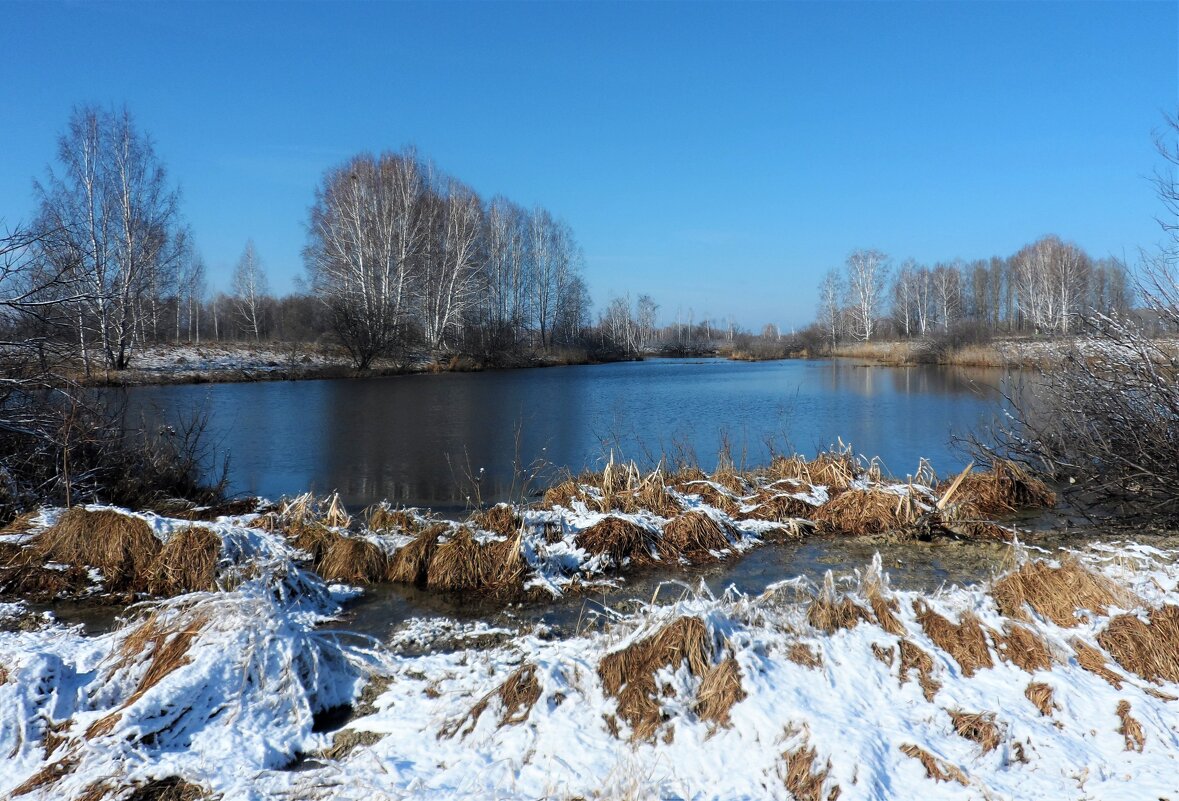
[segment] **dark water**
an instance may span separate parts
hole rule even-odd
[[[990,421],[999,410],[1002,371],[928,366],[899,368],[834,361],[740,362],[658,359],[631,363],[482,373],[419,375],[375,379],[147,387],[125,390],[132,413],[146,412],[149,420],[170,420],[198,409],[210,414],[209,441],[230,459],[230,491],[268,496],[338,490],[348,505],[364,505],[381,500],[457,512],[481,497],[484,502],[521,497],[540,483],[523,481],[538,460],[558,468],[600,467],[611,452],[651,464],[662,455],[693,455],[709,470],[725,440],[738,464],[763,465],[770,457],[770,440],[778,450],[810,453],[843,439],[863,455],[880,457],[897,476],[915,472],[920,457],[927,457],[942,475],[964,467],[965,457],[951,448],[951,437]]]

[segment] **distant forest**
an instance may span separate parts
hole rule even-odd
[[[399,362],[417,356],[470,355],[492,365],[569,349],[600,356],[718,352],[781,355],[802,350],[815,353],[844,341],[924,337],[969,329],[976,336],[1004,333],[1069,334],[1133,307],[1132,281],[1123,262],[1090,256],[1073,244],[1049,235],[1004,258],[922,265],[908,259],[894,269],[889,257],[877,250],[857,250],[821,280],[817,321],[804,331],[783,332],[770,324],[755,335],[728,323],[682,315],[671,325],[658,326],[658,303],[648,295],[611,298],[593,319],[583,256],[572,227],[544,207],[525,208],[502,196],[486,199],[411,150],[358,155],[327,171],[314,191],[304,252],[305,276],[299,291],[280,296],[270,292],[265,260],[252,241],[245,242],[230,287],[210,291],[206,268],[162,159],[126,109],[76,108],[58,142],[56,162],[34,186],[37,210],[29,224],[6,235],[0,245],[6,341],[35,345],[42,360],[53,354],[79,360],[84,370],[127,368],[146,345],[174,342],[277,341],[339,345],[362,370],[380,358]]]

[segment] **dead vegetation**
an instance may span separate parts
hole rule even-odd
[[[823,533],[854,535],[868,535],[899,531],[913,527],[922,516],[923,511],[912,494],[901,495],[874,488],[870,489],[850,489],[835,496],[813,511],[812,519]]]
[[[345,536],[336,534],[331,540],[316,566],[319,575],[329,581],[366,584],[385,580],[389,572],[389,559],[384,550],[374,542],[357,536]]]
[[[794,663],[810,669],[819,669],[822,665],[822,660],[819,654],[809,645],[799,642],[795,642],[786,650],[786,658],[790,661]]]
[[[730,727],[730,711],[735,704],[743,700],[746,696],[742,686],[740,669],[735,658],[731,655],[722,661],[712,666],[703,676],[697,694],[696,713],[703,720],[721,727]]]
[[[31,548],[40,559],[70,565],[95,567],[101,572],[110,591],[139,591],[147,589],[151,568],[161,549],[161,544],[145,521],[140,518],[107,509],[92,511],[79,506],[64,511],[55,524],[38,535]]]
[[[1025,690],[1025,696],[1040,712],[1044,716],[1051,716],[1052,712],[1058,708],[1054,700],[1054,690],[1050,685],[1040,682],[1030,682]]]
[[[458,527],[434,547],[427,566],[425,581],[427,587],[447,591],[477,590],[482,591],[508,591],[518,587],[524,571],[524,561],[520,551],[520,544],[517,538],[478,541],[467,527]]]
[[[920,761],[926,772],[927,777],[936,781],[945,782],[954,781],[964,786],[968,785],[969,781],[965,773],[958,767],[913,744],[900,745],[900,750],[906,755]]]
[[[368,530],[388,533],[397,532],[408,534],[418,533],[423,527],[423,519],[417,515],[415,510],[390,507],[386,502],[369,507],[364,514],[364,525]]]
[[[825,577],[823,588],[807,608],[807,620],[814,628],[829,634],[841,629],[850,629],[861,623],[872,623],[871,617],[868,612],[848,595],[841,595],[836,591],[832,574],[828,572]]]
[[[1063,559],[1059,566],[1054,566],[1043,560],[1028,561],[993,584],[990,592],[1000,612],[1007,617],[1026,619],[1025,605],[1041,616],[1062,627],[1074,627],[1078,621],[1077,613],[1084,609],[1104,615],[1110,606],[1130,606],[1138,601],[1133,595],[1109,579],[1090,570],[1074,558]]]
[[[991,633],[995,648],[1000,658],[1030,673],[1040,670],[1049,670],[1052,665],[1052,656],[1047,644],[1033,631],[1025,626],[1009,622],[1005,626],[1003,634]]]
[[[993,713],[969,713],[959,710],[948,710],[955,732],[959,735],[978,744],[984,753],[988,753],[996,749],[1001,743],[1003,738],[1002,733]]]
[[[222,541],[213,531],[202,527],[188,526],[172,534],[160,550],[150,570],[147,588],[150,593],[157,596],[170,597],[185,593],[211,590],[215,588]]]
[[[899,678],[902,683],[908,680],[909,673],[914,672],[918,673],[918,683],[926,700],[931,703],[942,685],[933,679],[933,660],[929,653],[907,639],[902,639],[899,643],[900,662],[899,673]]]
[[[1103,653],[1097,648],[1079,638],[1073,638],[1070,643],[1074,650],[1079,666],[1087,671],[1099,676],[1116,689],[1121,689],[1123,678],[1110,669]]]
[[[959,665],[965,677],[971,677],[978,669],[994,667],[984,630],[978,619],[973,613],[967,612],[961,616],[960,622],[956,624],[935,612],[925,603],[918,600],[913,603],[916,619],[928,637],[942,650],[949,654]]]
[[[1145,735],[1140,723],[1130,714],[1131,706],[1129,702],[1123,699],[1119,701],[1116,712],[1120,721],[1118,733],[1123,735],[1126,751],[1135,751],[1141,753],[1145,745]]]
[[[1110,620],[1104,631],[1097,635],[1097,641],[1122,668],[1139,676],[1148,681],[1159,683],[1163,681],[1179,683],[1179,607],[1170,604],[1148,611],[1145,621],[1134,615],[1119,615]]]
[[[1021,465],[1005,459],[994,459],[990,471],[969,473],[962,479],[953,496],[954,504],[962,508],[961,513],[979,517],[1005,517],[1025,509],[1052,508],[1056,503],[1056,496],[1043,481],[1033,476]],[[943,492],[950,486],[948,481],[937,489]]]
[[[388,580],[397,582],[415,584],[419,586],[425,586],[430,561],[440,537],[450,529],[444,524],[435,524],[419,533],[415,538],[395,552],[389,564]]]
[[[796,801],[836,801],[842,792],[837,785],[828,786],[828,779],[831,768],[829,759],[824,767],[816,769],[817,751],[804,740],[800,745],[781,754],[784,764],[783,781],[787,789]]]
[[[620,517],[608,516],[577,533],[575,539],[576,545],[592,555],[607,555],[616,566],[631,564],[638,566],[646,566],[654,563],[659,553],[657,547],[657,538],[652,532],[634,522]]]
[[[653,634],[617,651],[605,655],[599,663],[598,672],[605,693],[617,700],[617,713],[630,727],[633,741],[652,741],[663,720],[655,674],[661,669],[673,669],[685,664],[690,675],[702,679],[712,669],[713,641],[703,621],[695,617],[681,617],[669,623]],[[715,705],[711,710],[712,714],[721,714]]]
[[[729,524],[720,522],[704,512],[692,511],[677,516],[665,525],[660,543],[661,549],[669,555],[674,554],[683,556],[693,563],[712,561],[721,558],[722,554],[731,552],[731,542],[736,539],[736,533]]]
[[[331,746],[322,752],[322,756],[327,759],[336,760],[344,759],[353,752],[356,748],[367,747],[374,745],[386,736],[385,734],[350,728],[346,728],[338,732],[333,736]]]

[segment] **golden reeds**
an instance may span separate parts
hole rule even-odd
[[[1040,682],[1030,682],[1025,690],[1025,696],[1040,712],[1044,716],[1051,716],[1053,710],[1058,709],[1054,701],[1054,690],[1050,685]]]
[[[809,669],[816,669],[822,666],[822,660],[819,654],[814,651],[812,647],[800,642],[793,642],[786,652],[786,657],[789,661]]]
[[[542,693],[542,689],[536,675],[537,671],[536,666],[526,662],[509,675],[504,681],[474,704],[468,712],[460,719],[444,726],[439,733],[438,737],[452,737],[461,732],[465,736],[473,731],[478,721],[493,699],[499,699],[501,711],[498,726],[515,725],[525,722]]]
[[[834,785],[828,790],[826,786],[831,768],[830,760],[823,768],[817,769],[815,765],[817,751],[804,740],[800,745],[781,754],[785,764],[783,780],[786,787],[796,801],[835,801],[840,794],[840,788]]]
[[[995,721],[996,716],[992,713],[969,713],[959,710],[948,710],[954,728],[957,734],[978,744],[982,749],[983,753],[990,753],[1002,743],[1002,731]]]
[[[692,562],[697,563],[719,559],[725,554],[731,552],[731,543],[737,535],[729,524],[720,522],[702,511],[693,511],[681,514],[671,520],[664,526],[660,544],[660,551],[667,555],[682,555]]]
[[[902,639],[899,643],[900,662],[899,677],[902,683],[906,682],[910,672],[916,672],[918,676],[918,682],[927,701],[932,702],[940,688],[940,684],[932,678],[933,670],[933,661],[929,653],[907,639]]]
[[[990,471],[970,473],[962,479],[954,494],[953,503],[962,507],[974,516],[992,517],[1009,515],[1022,509],[1041,508],[1052,508],[1056,502],[1056,496],[1044,482],[1033,476],[1022,466],[1007,460],[995,460]],[[948,484],[939,489],[948,489]]]
[[[1097,635],[1097,641],[1114,659],[1122,668],[1152,682],[1179,682],[1179,606],[1166,605],[1149,611],[1145,622],[1135,615],[1119,615],[1110,620],[1105,630]]]
[[[384,581],[388,577],[390,560],[384,551],[376,544],[361,537],[336,535],[330,542],[316,566],[318,574],[325,580],[362,584]]]
[[[449,530],[445,524],[436,524],[418,533],[415,538],[397,550],[390,561],[388,579],[397,582],[425,585],[430,561],[437,546],[439,538]]]
[[[914,601],[913,605],[917,621],[930,639],[940,648],[945,651],[958,663],[966,677],[971,677],[978,669],[994,667],[984,630],[974,613],[966,612],[961,617],[960,622],[956,624],[935,612],[922,601]]]
[[[1062,627],[1074,627],[1078,621],[1076,613],[1080,610],[1088,610],[1104,615],[1110,606],[1131,606],[1138,600],[1130,592],[1120,587],[1111,580],[1088,569],[1074,558],[1070,557],[1063,560],[1058,568],[1042,560],[1028,561],[1012,572],[995,581],[989,592],[1004,616],[1026,619],[1025,604],[1041,615]]]
[[[822,532],[850,535],[878,534],[904,530],[914,525],[922,515],[922,511],[913,495],[900,495],[874,488],[870,489],[850,489],[835,496],[813,511],[812,518]]]
[[[430,556],[426,574],[426,587],[447,591],[475,590],[486,591],[501,591],[517,585],[525,569],[518,538],[482,541],[477,540],[466,526],[450,532],[445,541],[439,541]]]
[[[1123,699],[1119,703],[1116,711],[1121,723],[1118,733],[1123,735],[1126,751],[1133,751],[1142,752],[1145,745],[1145,735],[1140,723],[1130,714],[1131,706],[1129,702]]]
[[[836,591],[832,574],[828,572],[825,576],[823,587],[807,608],[807,620],[814,628],[829,634],[841,629],[850,629],[862,622],[871,623],[871,618],[868,612],[847,595],[840,596]]]
[[[711,637],[703,622],[697,617],[681,617],[669,623],[653,634],[622,649],[605,655],[599,663],[598,672],[605,693],[617,700],[617,714],[631,726],[633,740],[652,740],[662,720],[654,673],[663,668],[674,669],[685,662],[690,675],[702,678],[711,668],[713,645]]]
[[[658,552],[656,547],[657,539],[654,534],[636,523],[627,519],[608,515],[575,535],[575,543],[588,553],[596,555],[607,555],[616,566],[620,567],[629,563],[640,566],[654,563]]]
[[[699,496],[702,502],[730,516],[738,516],[740,504],[738,497],[725,488],[719,488],[709,481],[696,481],[678,485],[676,489],[684,495],[694,495]]]
[[[507,537],[513,537],[518,534],[522,523],[522,519],[513,507],[505,503],[501,503],[487,509],[474,512],[468,519],[468,525],[478,530],[489,531]]]
[[[423,522],[413,511],[401,508],[394,508],[385,503],[381,503],[368,508],[364,513],[365,528],[371,531],[392,532],[400,532],[408,534],[414,534],[421,530]]]
[[[965,773],[959,768],[925,750],[914,744],[905,744],[900,746],[900,750],[906,755],[919,760],[925,769],[928,778],[944,782],[955,781],[964,786],[968,785],[969,781]]]
[[[1121,689],[1123,678],[1110,669],[1103,655],[1100,650],[1079,638],[1073,638],[1070,643],[1074,650],[1079,666],[1087,671],[1099,676],[1116,689]]]
[[[732,707],[747,696],[742,687],[740,669],[734,657],[730,656],[709,669],[702,678],[697,694],[696,712],[701,719],[725,728],[730,726],[730,712]]]
[[[1000,658],[1028,672],[1050,669],[1052,664],[1051,654],[1045,642],[1032,630],[1024,626],[1009,622],[1005,627],[1003,634],[992,634],[996,650]]]
[[[809,518],[816,507],[809,503],[790,494],[778,493],[763,491],[754,499],[758,506],[740,515],[746,518],[779,522],[800,518]]]
[[[202,527],[190,526],[173,533],[162,547],[151,568],[147,586],[150,594],[169,597],[190,592],[211,590],[215,588],[217,570],[221,549],[221,539],[212,530]]]
[[[55,524],[38,535],[32,547],[40,558],[77,566],[85,565],[98,568],[112,590],[145,590],[150,568],[161,549],[161,544],[143,519],[107,509],[91,511],[78,506],[64,511]]]

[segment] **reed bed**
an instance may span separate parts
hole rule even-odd
[[[32,547],[38,558],[70,565],[95,567],[101,572],[110,590],[146,590],[151,573],[151,569],[161,550],[161,543],[141,518],[106,509],[91,511],[81,507],[73,507],[63,512],[55,524],[38,535]]]
[[[660,548],[665,554],[683,557],[694,563],[713,561],[732,551],[732,544],[738,537],[733,527],[703,512],[693,511],[684,513],[671,520],[664,526],[660,543]]]
[[[620,567],[628,564],[643,566],[654,564],[660,556],[659,540],[654,533],[632,521],[622,517],[608,516],[577,533],[575,543],[590,554],[608,556],[615,565]]]
[[[1059,626],[1074,627],[1079,621],[1077,614],[1084,609],[1104,615],[1111,606],[1132,606],[1138,601],[1132,594],[1109,579],[1086,568],[1075,559],[1066,558],[1057,567],[1041,560],[1028,561],[993,584],[990,593],[1001,613],[1009,618],[1026,619],[1026,607]]]
[[[221,538],[210,529],[197,526],[188,526],[174,533],[161,548],[150,570],[147,588],[151,594],[164,597],[170,597],[186,593],[215,589],[221,550]]]

